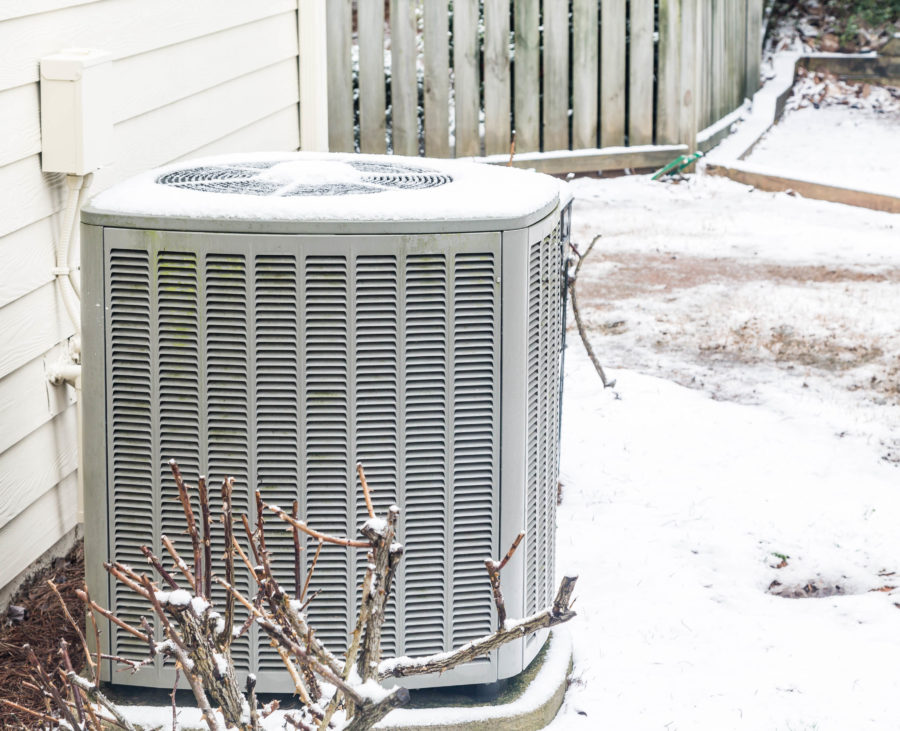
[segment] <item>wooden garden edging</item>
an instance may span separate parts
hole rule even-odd
[[[770,192],[793,191],[804,197],[900,214],[900,197],[874,191],[848,188],[824,183],[774,169],[744,162],[760,139],[783,115],[786,102],[792,92],[798,67],[813,71],[827,70],[854,81],[868,81],[888,83],[900,77],[900,34],[896,34],[879,54],[818,54],[812,55],[782,54],[775,59],[775,77],[754,96],[751,113],[736,133],[719,145],[703,164],[702,169],[709,174],[722,176]]]

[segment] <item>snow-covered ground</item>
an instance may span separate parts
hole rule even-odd
[[[894,668],[900,634],[900,510],[900,216],[758,191],[723,179],[698,177],[677,185],[632,178],[575,180],[574,240],[584,245],[597,233],[604,234],[582,270],[579,294],[595,348],[617,385],[604,391],[572,329],[567,356],[558,570],[579,572],[574,680],[552,729],[896,729],[900,676]]]

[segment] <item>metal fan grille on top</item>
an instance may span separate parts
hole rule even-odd
[[[189,167],[164,174],[155,180],[159,184],[189,190],[229,194],[284,197],[297,196],[329,196],[370,194],[393,190],[421,190],[440,186],[453,181],[451,176],[426,168],[391,162],[349,161],[342,164],[348,169],[334,180],[328,180],[328,175],[316,174],[313,181],[304,182],[302,175],[291,181],[273,179],[266,174],[281,161],[266,161]]]

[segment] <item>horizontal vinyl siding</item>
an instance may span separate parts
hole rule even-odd
[[[49,270],[53,263],[65,193],[64,176],[41,172],[38,59],[67,47],[98,47],[113,54],[114,163],[96,174],[92,192],[97,192],[147,168],[198,155],[255,150],[295,150],[299,147],[296,0],[191,0],[155,0],[0,0],[0,109],[0,314],[0,554],[10,559],[0,569],[0,588],[73,527],[76,517],[76,470],[74,390],[66,386],[48,386],[45,369],[66,355],[66,339],[74,333]]]

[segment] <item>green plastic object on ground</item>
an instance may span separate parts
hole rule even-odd
[[[698,151],[688,155],[681,155],[656,172],[651,179],[656,180],[668,175],[669,176],[677,174],[693,163],[700,159],[703,155],[702,151]]]

